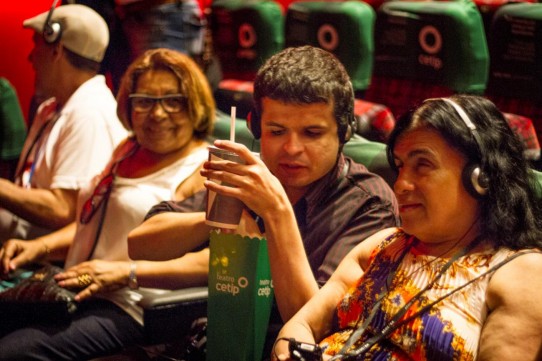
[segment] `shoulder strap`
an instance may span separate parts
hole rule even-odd
[[[99,237],[101,233],[105,219],[106,212],[109,199],[112,189],[114,185],[114,180],[113,180],[110,188],[109,188],[104,196],[104,200],[101,205],[100,217],[96,233],[93,244],[88,256],[87,260],[91,260],[97,245]],[[139,147],[139,144],[131,138],[126,139],[122,144],[123,148],[126,143],[130,142],[130,147],[121,157],[114,161],[111,167],[111,172],[115,177],[116,173],[118,164],[135,153]]]
[[[520,251],[511,255],[502,261],[488,269],[487,271],[470,280],[464,284],[458,287],[432,302],[426,305],[410,316],[398,322],[388,324],[383,328],[381,332],[370,338],[359,347],[359,348],[352,352],[346,352],[343,358],[338,358],[341,360],[352,360],[368,351],[373,346],[377,343],[390,335],[393,331],[423,314],[433,307],[433,306],[457,292],[489,274],[492,274],[500,268],[514,259],[524,254],[533,253],[540,253],[539,251],[533,250],[526,250],[524,251]],[[339,354],[330,359],[332,360],[337,360],[336,356],[343,356]]]

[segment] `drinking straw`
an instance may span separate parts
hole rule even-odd
[[[232,105],[231,110],[230,129],[230,141],[235,142],[235,129],[236,111],[236,107]]]

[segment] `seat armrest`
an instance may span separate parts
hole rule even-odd
[[[208,287],[193,287],[172,291],[158,295],[145,295],[139,303],[143,310],[143,321],[145,340],[146,344],[153,345],[181,340],[187,336],[191,330],[191,326],[194,321],[207,315]]]
[[[163,294],[151,295],[145,295],[138,304],[144,309],[148,309],[157,307],[165,305],[182,303],[198,301],[207,300],[208,296],[208,287],[193,287],[171,291]]]

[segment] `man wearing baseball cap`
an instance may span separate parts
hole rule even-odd
[[[127,134],[116,115],[116,101],[103,76],[97,74],[109,40],[108,28],[102,17],[89,7],[81,5],[66,5],[55,7],[56,0],[50,10],[24,21],[23,26],[33,30],[33,48],[28,58],[35,70],[35,95],[37,99],[42,99],[24,145],[16,172],[15,183],[0,178],[0,243],[12,238],[31,239],[67,225],[75,219],[77,193],[81,185],[87,182],[105,166],[114,148]]]

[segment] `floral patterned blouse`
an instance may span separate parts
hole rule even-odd
[[[355,350],[368,339],[379,333],[401,309],[403,305],[425,288],[437,277],[437,281],[421,294],[397,321],[401,325],[392,331],[387,337],[370,347],[367,352],[349,360],[449,360],[475,360],[482,326],[488,314],[486,303],[486,291],[490,277],[494,270],[489,270],[516,252],[509,249],[496,249],[488,243],[482,243],[472,251],[456,259],[446,271],[439,276],[440,270],[450,260],[437,257],[419,254],[412,245],[418,240],[400,231],[386,239],[371,257],[369,269],[346,294],[337,307],[337,332],[324,339],[320,344],[325,350],[325,354],[334,355],[340,351],[353,331],[363,324],[377,303],[373,317],[362,336],[355,342],[350,350]],[[424,313],[416,314],[424,306],[444,296],[447,296]],[[472,280],[474,281],[463,288],[457,289]],[[389,270],[395,270],[392,276],[388,276]],[[376,301],[382,297],[380,304]]]

